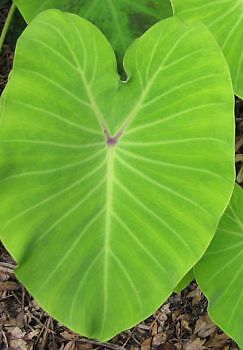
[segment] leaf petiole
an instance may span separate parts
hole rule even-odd
[[[4,41],[12,20],[15,10],[16,7],[14,3],[13,3],[10,8],[7,18],[2,31],[1,33],[0,40],[0,52],[1,52]]]

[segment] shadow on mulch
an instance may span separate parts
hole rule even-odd
[[[25,350],[58,350],[125,349],[134,350],[138,349],[145,350],[155,349],[160,350],[194,350],[213,349],[234,350],[239,349],[234,342],[211,322],[207,314],[207,301],[194,281],[179,294],[173,294],[163,306],[152,316],[133,329],[120,334],[109,342],[103,343],[86,339],[72,332],[56,321],[43,311],[15,278],[14,273],[15,265],[3,246],[0,246],[0,349]],[[14,48],[17,37],[25,25],[17,12],[14,19],[16,27],[10,31],[0,57],[0,95],[6,84],[12,65]],[[236,99],[236,156],[237,182],[243,183],[243,101]],[[5,1],[5,5],[0,10],[0,32],[8,11],[9,1]]]

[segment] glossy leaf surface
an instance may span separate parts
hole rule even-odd
[[[243,190],[237,185],[236,185],[230,204],[225,213],[221,221],[215,236],[207,252],[195,269],[195,276],[202,290],[206,295],[209,300],[209,313],[214,322],[218,325],[236,341],[242,349],[243,345],[243,292],[242,288],[243,284]]]
[[[125,66],[130,79],[122,83],[117,73],[115,55],[107,40],[95,26],[77,16],[52,10],[40,14],[29,26],[19,41],[13,71],[2,102],[0,135],[1,143],[0,217],[2,240],[19,264],[17,275],[41,305],[55,317],[81,334],[104,340],[137,323],[152,313],[169,295],[184,275],[204,253],[216,229],[220,217],[229,199],[234,181],[234,135],[233,96],[229,74],[220,50],[205,27],[200,24],[189,27],[174,18],[163,21],[154,26],[131,46],[125,55]]]
[[[81,16],[89,20],[97,26],[106,36],[117,53],[119,64],[121,64],[124,53],[133,40],[139,36],[153,24],[162,19],[172,16],[172,10],[170,0],[83,0],[50,0],[46,1],[34,0],[15,0],[16,4],[28,23],[36,14],[47,9],[59,9],[65,11],[72,12]]]
[[[235,94],[243,98],[243,0],[212,0],[208,1],[202,0],[171,0],[175,14],[183,19],[191,21],[199,20],[204,22],[215,37],[219,44],[229,65],[234,86]]]

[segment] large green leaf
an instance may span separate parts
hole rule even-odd
[[[122,83],[117,73],[114,53],[104,36],[90,23],[74,15],[51,10],[40,14],[29,26],[19,41],[12,75],[4,96],[2,111],[2,125],[0,131],[1,147],[0,218],[3,242],[19,264],[17,275],[42,306],[58,319],[73,329],[85,335],[103,340],[149,316],[170,294],[183,276],[202,255],[210,242],[231,193],[234,179],[234,136],[233,95],[229,74],[220,50],[205,27],[199,24],[188,27],[176,19],[165,20],[154,26],[130,47],[125,57],[125,66],[130,80]]]
[[[217,40],[224,54],[229,65],[234,86],[235,94],[243,98],[243,0],[212,0],[208,1],[202,0],[171,0],[175,14],[186,20],[193,21],[198,20],[202,21],[206,24]]]
[[[227,333],[238,342],[239,346],[243,349],[243,191],[238,184],[236,186],[230,204],[225,213],[221,221],[215,236],[207,252],[195,269],[195,274],[201,288],[209,300],[209,312],[212,319]]]
[[[45,1],[35,0],[14,0],[27,22],[28,22],[38,13],[44,10],[54,8],[75,13],[89,20],[95,24],[100,28],[110,41],[118,57],[119,64],[121,64],[124,53],[133,40],[139,36],[153,24],[164,18],[172,16],[172,10],[170,0],[83,0],[49,0]]]

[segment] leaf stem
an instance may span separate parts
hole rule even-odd
[[[0,52],[1,52],[4,41],[12,20],[15,10],[16,7],[14,3],[13,2],[11,6],[6,20],[2,31],[1,33],[0,40]]]

